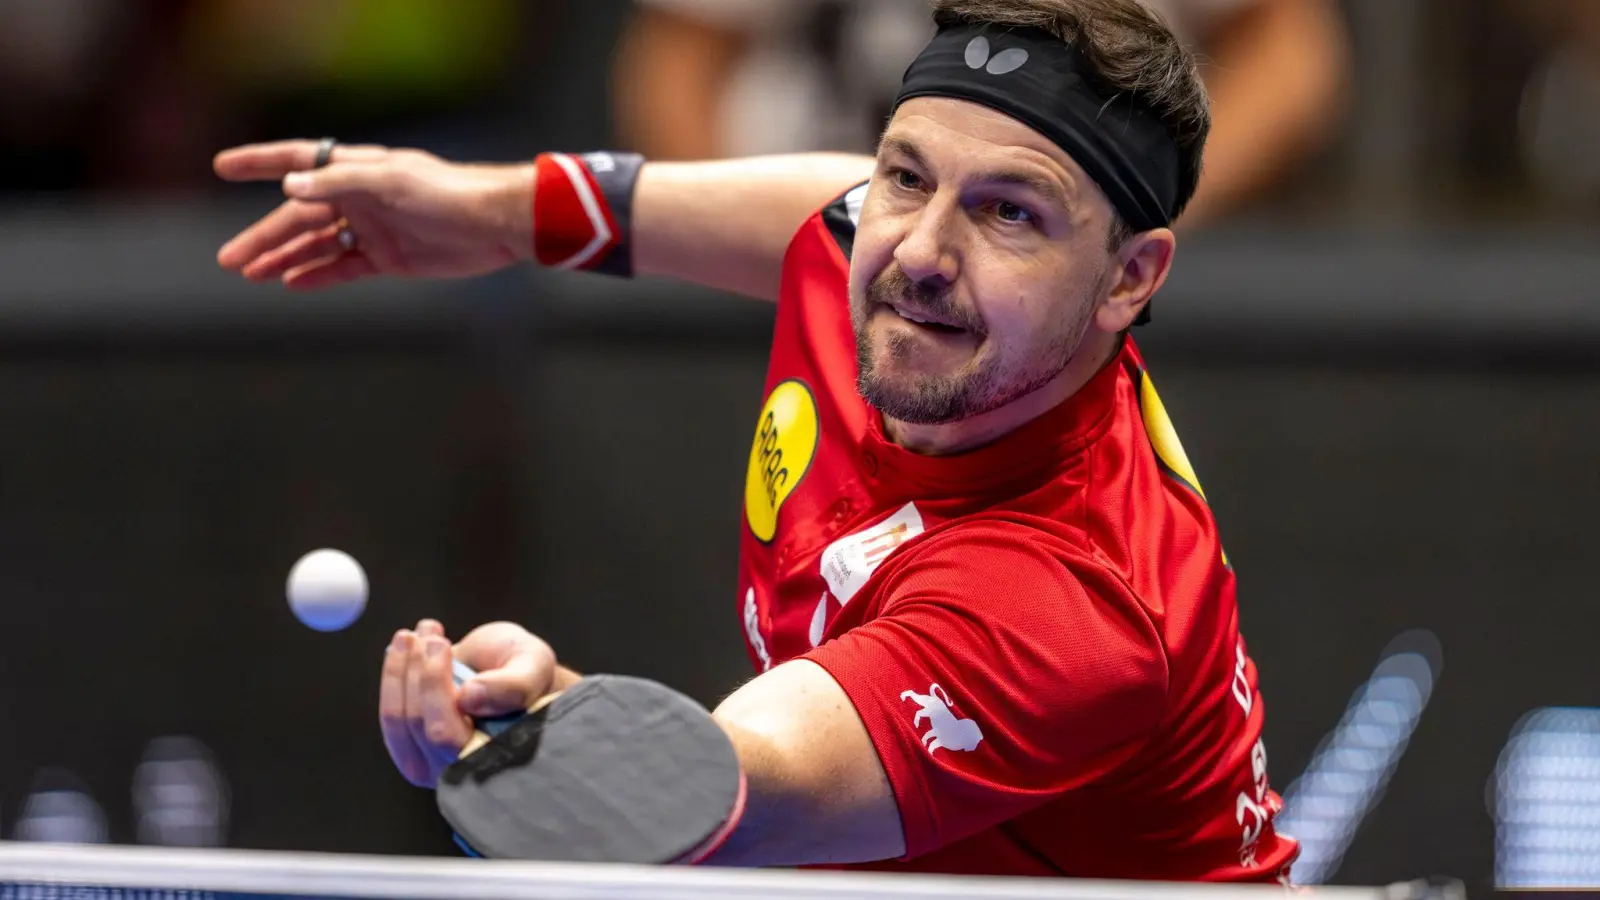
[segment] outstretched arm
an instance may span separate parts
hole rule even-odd
[[[899,857],[905,848],[896,801],[867,731],[840,685],[820,666],[796,660],[759,675],[721,703],[713,715],[731,740],[749,784],[749,796],[739,827],[709,862],[729,866],[770,866],[866,862]],[[446,767],[455,762],[474,731],[468,716],[494,716],[524,709],[548,692],[570,689],[581,677],[557,664],[551,646],[516,625],[496,623],[477,628],[452,647],[438,621],[425,619],[415,630],[398,632],[385,656],[380,691],[380,716],[385,742],[397,767],[413,785],[433,787]],[[480,673],[458,691],[452,679],[451,658],[460,660]]]
[[[718,706],[713,715],[731,739],[750,785],[745,815],[725,845],[709,860],[710,864],[755,867],[849,864],[900,858],[907,848],[897,801],[869,731],[841,686],[824,668],[803,659],[781,664],[747,683]]]
[[[228,181],[281,181],[287,198],[280,207],[229,241],[218,253],[218,264],[256,281],[279,280],[293,289],[317,289],[377,276],[452,278],[477,276],[534,258],[534,165],[461,165],[418,150],[352,145],[337,146],[327,167],[313,169],[318,144],[302,140],[253,145],[223,151],[214,161],[218,175]],[[805,154],[714,162],[645,164],[632,199],[631,245],[637,273],[670,277],[758,298],[775,299],[783,257],[792,236],[806,217],[873,171],[871,158],[836,154]],[[354,251],[340,245],[339,233],[347,227],[358,242]]]
[[[875,166],[872,157],[816,153],[692,163],[648,164],[642,173],[635,205],[635,261],[640,273],[670,277],[754,297],[775,300],[784,255],[796,231],[807,218],[854,185],[869,179]]]

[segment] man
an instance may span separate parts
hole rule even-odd
[[[1202,493],[1128,332],[1169,273],[1176,241],[1169,227],[1194,192],[1210,116],[1191,56],[1137,0],[938,0],[938,35],[910,70],[876,160],[826,155],[650,166],[626,155],[542,156],[530,167],[459,166],[413,151],[292,142],[227,151],[216,164],[226,179],[283,178],[288,203],[221,249],[219,263],[248,277],[311,289],[376,275],[466,276],[532,257],[551,266],[672,276],[779,301],[771,364],[747,473],[738,604],[757,675],[715,709],[751,781],[746,819],[713,861],[731,865],[846,865],[908,871],[1243,881],[1285,879],[1297,845],[1274,832],[1255,669],[1239,636],[1232,574]],[[512,711],[578,680],[546,643],[508,622],[484,626],[452,645],[433,620],[396,634],[384,661],[379,711],[393,760],[413,783],[432,786],[471,732],[466,716]],[[457,692],[450,679],[451,654],[483,673]]]
[[[640,0],[614,67],[616,122],[630,146],[656,159],[695,159],[802,150],[861,150],[871,147],[880,133],[906,64],[927,41],[927,0]],[[1348,40],[1336,0],[1146,0],[1199,55],[1216,116],[1204,179],[1182,222],[1186,229],[1246,210],[1325,145],[1342,118],[1350,66]]]

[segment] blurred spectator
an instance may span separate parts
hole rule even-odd
[[[618,123],[626,145],[657,158],[700,158],[815,149],[869,151],[883,126],[905,68],[931,35],[927,0],[640,0],[638,11],[621,44],[614,78]],[[1216,108],[1205,179],[1183,222],[1186,226],[1230,213],[1256,198],[1323,143],[1341,121],[1349,56],[1345,31],[1334,0],[1148,0],[1198,49]]]
[[[1600,3],[1595,0],[1516,0],[1508,5],[1532,26],[1543,49],[1523,94],[1519,131],[1521,151],[1528,171],[1547,198],[1567,207],[1593,209],[1600,201]]]
[[[615,85],[619,125],[628,146],[653,157],[687,159],[804,150],[869,150],[882,128],[906,67],[933,34],[927,4],[921,0],[640,0],[634,20],[625,32],[619,51]]]
[[[183,23],[196,4],[193,0],[145,0],[139,3],[93,0],[0,0],[0,134],[0,189],[44,190],[70,188],[89,181],[121,187],[131,182],[170,187],[172,173],[197,153],[204,157],[212,144],[204,135],[213,98],[208,82],[183,71],[179,52]]]
[[[463,128],[494,129],[491,110],[473,107],[503,85],[543,4],[529,0],[0,0],[0,175],[0,191],[97,190],[156,192],[215,189],[208,160],[221,145],[290,134],[316,134],[334,124],[342,135],[410,143],[449,141]]]
[[[73,772],[52,766],[36,773],[28,796],[15,824],[12,839],[18,841],[70,844],[100,844],[109,841],[109,827],[105,811],[90,794],[88,784]]]
[[[540,4],[508,0],[213,0],[196,22],[196,67],[213,72],[242,98],[273,104],[288,102],[338,108],[342,119],[370,119],[403,112],[444,110],[497,80],[511,55],[521,47],[525,17]]]
[[[135,833],[140,844],[178,847],[220,847],[226,845],[229,810],[228,785],[210,749],[197,739],[185,736],[169,736],[151,740],[134,774],[132,803],[136,821]]]

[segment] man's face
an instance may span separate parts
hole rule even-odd
[[[850,280],[850,298],[863,397],[888,418],[927,426],[959,421],[999,408],[1047,384],[1064,370],[1093,321],[1095,310],[1111,285],[1112,257],[1106,245],[1112,216],[1109,203],[1067,154],[1045,137],[1012,118],[966,101],[921,97],[903,104],[886,132],[856,234]]]

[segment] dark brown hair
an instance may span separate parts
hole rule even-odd
[[[957,24],[990,24],[1005,27],[1040,27],[1079,49],[1089,59],[1102,91],[1130,94],[1156,113],[1179,149],[1179,196],[1172,217],[1177,218],[1193,196],[1200,177],[1204,146],[1211,127],[1210,103],[1195,60],[1162,17],[1138,0],[933,0],[935,22],[941,27]],[[1112,227],[1112,245],[1117,246],[1132,233],[1118,215]]]

